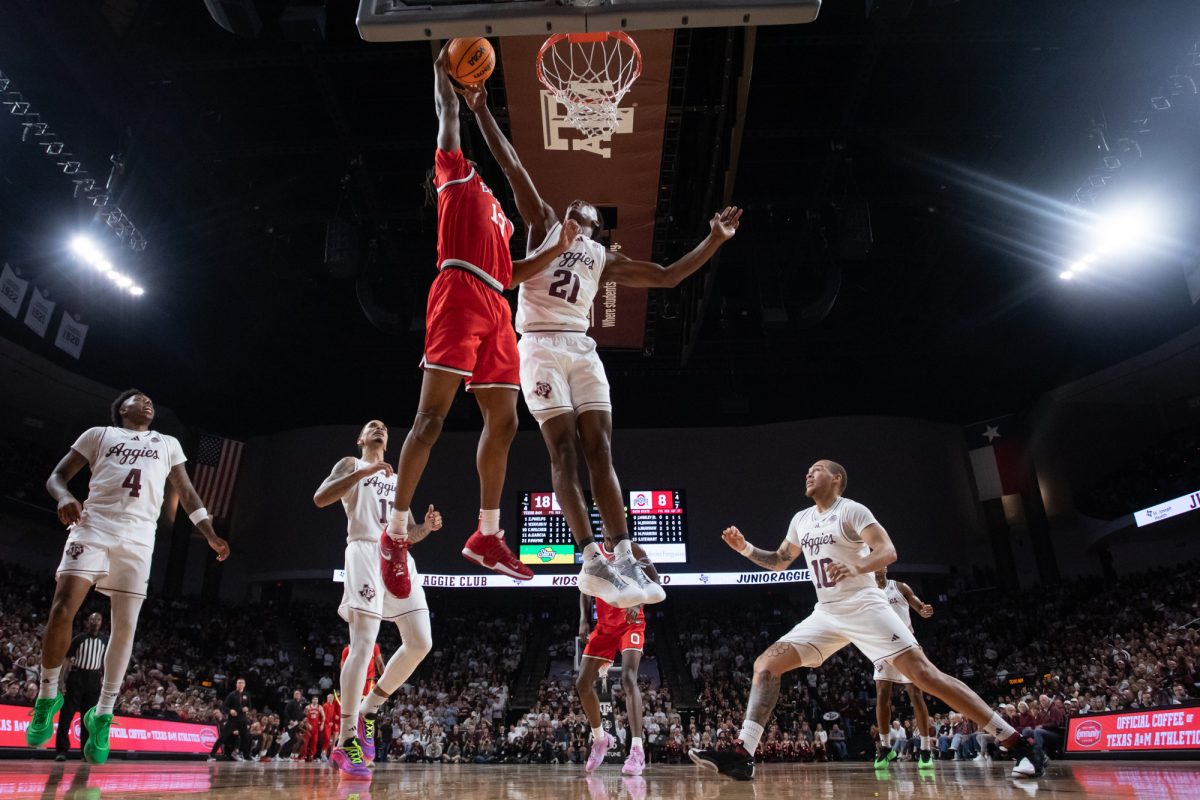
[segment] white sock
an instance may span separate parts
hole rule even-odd
[[[119,693],[122,682],[122,680],[112,681],[112,682],[105,680],[102,684],[99,700],[96,706],[96,715],[112,714],[114,711],[115,702]]]
[[[879,736],[879,740],[881,747],[886,748],[890,746],[888,736],[882,733]]]
[[[990,719],[982,728],[983,732],[995,736],[999,742],[1003,742],[1016,733],[1015,729],[1010,725],[997,713],[993,713]]]
[[[602,727],[592,727],[592,738],[593,742],[599,741],[601,737],[605,735],[605,733]]]
[[[378,709],[388,699],[380,696],[373,688],[372,691],[365,695],[362,700],[359,707],[359,713],[364,716],[374,714]]]
[[[39,688],[38,699],[54,699],[59,693],[59,681],[61,669],[61,664],[56,667],[42,667]]]
[[[586,545],[583,551],[583,557],[585,562],[600,555],[600,551],[597,542],[593,541]]]
[[[480,509],[480,529],[483,534],[488,535],[497,535],[500,531],[499,521],[500,515],[500,509]]]
[[[399,532],[402,536],[407,536],[410,515],[410,511],[407,509],[394,508],[391,514],[388,526],[389,532],[394,533]]]
[[[748,720],[744,720],[739,735],[747,752],[753,755],[756,751],[758,745],[764,732],[764,728],[761,724]]]
[[[625,555],[632,555],[631,540],[627,537],[619,540],[614,549],[614,553],[617,557],[621,557]]]
[[[921,738],[922,744],[922,749],[928,751],[932,751],[934,748],[934,742],[933,737],[925,736]]]
[[[639,748],[639,749],[643,747],[643,741],[641,737],[631,737],[631,748]]]

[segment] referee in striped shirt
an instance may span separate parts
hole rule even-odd
[[[98,613],[93,613],[87,618],[85,631],[74,637],[66,654],[64,703],[60,712],[56,740],[56,760],[65,761],[70,747],[69,734],[76,713],[82,714],[99,702],[104,660],[108,639],[107,635],[102,633],[103,617]],[[86,727],[80,724],[81,749],[88,737]]]

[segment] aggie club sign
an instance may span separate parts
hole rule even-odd
[[[1099,714],[1069,719],[1066,751],[1079,754],[1096,753],[1184,751],[1200,751],[1200,707],[1175,707],[1109,714]]]

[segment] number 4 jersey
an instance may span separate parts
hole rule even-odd
[[[605,264],[605,246],[581,236],[542,272],[520,285],[515,323],[517,331],[522,334],[544,332],[586,332],[590,326],[590,313]],[[534,255],[557,240],[561,227],[561,221],[550,228],[543,243],[529,255]]]
[[[876,521],[871,511],[862,504],[846,498],[840,498],[822,513],[814,505],[797,513],[792,519],[786,540],[803,550],[816,590],[819,603],[838,602],[866,589],[878,590],[873,574],[859,575],[847,578],[831,586],[826,572],[830,562],[851,563],[869,554],[871,548],[861,539],[861,532]]]
[[[153,431],[137,431],[114,427],[93,427],[84,432],[71,447],[87,460],[91,471],[87,498],[84,503],[80,524],[117,534],[132,533],[138,538],[143,538],[147,530],[152,543],[155,527],[162,507],[165,482],[171,469],[186,460],[178,440],[171,436]]]

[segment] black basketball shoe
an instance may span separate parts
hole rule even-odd
[[[733,749],[720,751],[710,750],[689,749],[688,756],[698,766],[720,773],[736,780],[748,781],[753,779],[755,768],[753,756],[744,748],[742,742],[737,740]]]

